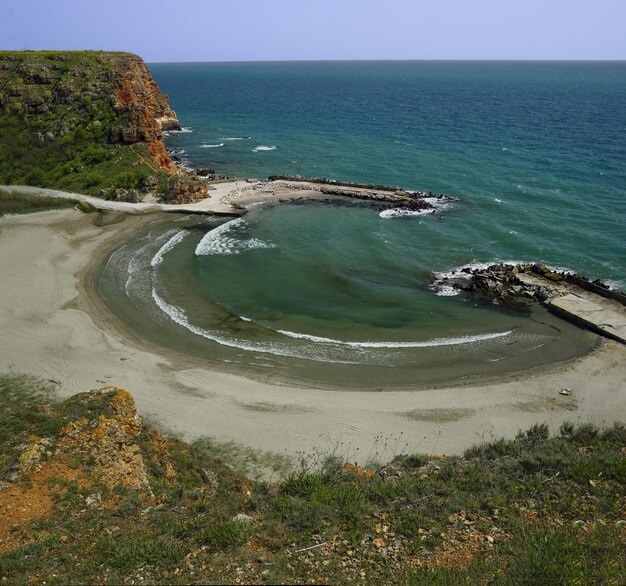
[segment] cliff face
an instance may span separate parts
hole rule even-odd
[[[88,169],[96,173],[85,183],[86,191],[105,188],[141,188],[141,179],[153,172],[175,173],[176,169],[163,144],[162,130],[180,129],[176,115],[169,107],[168,98],[159,88],[142,59],[132,54],[95,52],[12,52],[0,52],[0,159],[0,182],[41,184],[43,174],[47,185],[65,187],[80,185],[83,178],[77,176]],[[83,155],[86,149],[90,154],[87,161]],[[33,169],[38,169],[36,176],[32,176]]]
[[[143,61],[134,55],[123,55],[111,54],[104,57],[105,62],[110,64],[116,77],[115,82],[114,107],[120,119],[120,124],[113,124],[109,129],[109,141],[129,144],[144,142],[148,143],[150,155],[157,166],[170,173],[174,171],[174,166],[162,142],[162,130],[180,130],[180,125],[174,111],[170,109],[167,96],[160,90]]]

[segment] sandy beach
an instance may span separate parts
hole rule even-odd
[[[388,460],[399,453],[457,454],[478,441],[511,436],[537,422],[547,422],[553,430],[566,420],[600,424],[626,419],[626,346],[605,340],[596,351],[552,370],[494,384],[415,391],[343,392],[265,383],[207,368],[199,362],[174,354],[165,354],[138,342],[115,326],[115,320],[89,292],[89,270],[117,239],[156,216],[109,214],[101,227],[93,224],[94,217],[72,209],[0,218],[0,372],[27,373],[52,381],[62,396],[108,385],[124,387],[134,395],[141,413],[188,439],[204,436],[286,455],[336,449],[346,458],[363,462],[369,459]],[[562,387],[572,388],[570,397],[558,394]]]

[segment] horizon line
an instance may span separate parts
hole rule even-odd
[[[512,59],[490,58],[471,59],[463,58],[379,58],[368,59],[364,58],[362,59],[258,59],[247,60],[243,59],[233,60],[203,60],[181,61],[156,61],[144,59],[146,63],[159,64],[223,63],[290,63],[301,62],[305,63],[334,62],[436,62],[520,62],[528,63],[532,62],[543,63],[565,63],[569,62],[574,63],[626,63],[626,58],[620,59],[528,59],[518,58]]]

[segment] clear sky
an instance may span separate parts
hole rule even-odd
[[[626,0],[169,0],[0,0],[0,49],[93,49],[130,51],[138,54],[149,62],[172,61],[196,61],[370,59],[626,59]]]

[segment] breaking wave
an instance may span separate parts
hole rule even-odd
[[[325,356],[318,356],[295,352],[291,349],[279,345],[268,343],[257,343],[226,337],[214,331],[203,329],[189,322],[185,311],[168,303],[158,295],[154,288],[152,290],[152,298],[160,310],[168,316],[171,320],[191,332],[199,336],[217,343],[221,345],[248,351],[267,353],[276,355],[310,360],[343,364],[359,364],[354,362],[330,359]]]
[[[237,236],[237,232],[245,228],[247,224],[243,218],[237,218],[221,225],[208,232],[198,244],[195,250],[196,257],[197,256],[239,254],[254,249],[265,249],[276,248],[276,245],[256,238],[245,239]]]
[[[164,254],[171,250],[180,242],[186,237],[189,232],[186,230],[181,230],[169,239],[157,252],[152,259],[150,263],[152,267],[158,266],[163,260]]]
[[[422,348],[468,344],[502,337],[512,334],[511,330],[505,332],[491,333],[479,335],[472,335],[449,338],[437,338],[430,340],[418,342],[352,342],[333,339],[292,332],[284,330],[276,330],[280,333],[291,338],[301,339],[305,339],[320,343],[347,346],[353,348]]]
[[[418,216],[429,215],[434,214],[436,210],[432,209],[422,210],[414,210],[403,208],[390,208],[392,209],[387,209],[380,212],[379,216],[386,219],[390,218],[403,217],[413,217]]]

